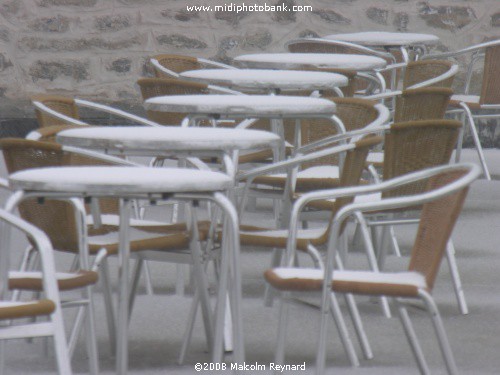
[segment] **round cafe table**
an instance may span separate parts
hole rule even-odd
[[[383,68],[388,64],[384,59],[374,56],[351,54],[334,54],[312,53],[263,53],[261,54],[249,54],[237,56],[234,60],[237,64],[245,68],[260,69],[296,69],[307,65],[322,68],[328,68],[347,69],[368,72]]]
[[[339,124],[332,118],[336,111],[336,106],[332,101],[320,98],[292,96],[246,95],[180,95],[178,96],[168,96],[156,97],[146,100],[144,106],[148,110],[186,113],[186,118],[182,121],[182,126],[188,126],[201,119],[210,119],[214,125],[216,119],[255,119],[264,118],[276,122],[273,127],[281,136],[284,141],[283,128],[283,122],[275,120],[288,119],[295,119],[320,118],[328,119],[339,128]],[[279,158],[283,160],[285,152],[283,141],[279,153]],[[296,129],[300,124],[296,121]],[[342,127],[339,131],[346,131]],[[240,127],[245,126],[243,122]]]
[[[383,48],[388,50],[394,48],[400,49],[406,61],[409,59],[408,53],[408,49],[414,49],[417,53],[421,53],[426,47],[435,45],[439,42],[439,38],[437,36],[430,34],[416,33],[394,32],[373,31],[369,32],[364,32],[337,34],[331,34],[322,38],[326,39],[342,41],[358,44],[365,46]]]
[[[135,167],[101,167],[65,167],[30,169],[12,174],[9,178],[9,186],[18,191],[7,201],[7,207],[13,209],[23,199],[34,197],[57,198],[91,198],[114,197],[120,199],[120,214],[118,294],[116,366],[118,374],[123,375],[127,373],[128,365],[129,286],[129,260],[130,256],[129,227],[131,208],[131,199],[161,200],[168,197],[184,200],[202,200],[207,199],[215,202],[226,215],[224,233],[230,233],[229,240],[222,244],[227,251],[222,251],[221,268],[215,324],[214,352],[222,353],[222,338],[226,297],[228,291],[232,298],[232,319],[235,345],[234,349],[235,361],[244,362],[244,352],[241,319],[241,290],[239,250],[240,245],[238,220],[236,211],[224,193],[233,186],[233,180],[224,173],[191,169]],[[200,263],[195,270],[203,272],[203,267]],[[221,356],[212,358],[217,363],[222,360]],[[195,254],[194,258],[201,259],[201,254]],[[216,342],[219,348],[215,347]]]
[[[63,145],[95,150],[117,155],[162,157],[179,156],[194,156],[198,157],[219,156],[222,160],[226,155],[226,171],[232,178],[237,170],[237,158],[232,158],[232,153],[236,151],[267,149],[280,147],[281,140],[279,136],[269,132],[257,130],[204,127],[180,127],[166,126],[153,128],[140,126],[114,127],[104,126],[100,127],[70,129],[58,133],[56,140]]]
[[[223,69],[202,69],[200,70],[193,70],[180,73],[180,77],[189,80],[200,82],[206,82],[212,84],[231,88],[236,90],[251,91],[264,91],[275,94],[281,91],[298,90],[331,90],[338,87],[342,87],[348,85],[348,79],[344,76],[340,74],[322,72],[304,71],[286,71],[259,69],[237,69],[233,70]]]

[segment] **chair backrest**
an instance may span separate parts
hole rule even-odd
[[[409,271],[416,271],[424,275],[426,279],[428,287],[432,290],[445,250],[453,229],[461,210],[468,191],[468,185],[459,190],[427,203],[423,205],[415,241],[412,249],[409,267]],[[434,190],[449,184],[455,181],[466,174],[466,171],[450,171],[433,177],[429,180],[426,187],[426,191]]]
[[[413,172],[436,166],[448,164],[457,142],[459,132],[462,126],[462,122],[453,120],[432,120],[414,121],[395,123],[391,126],[389,133],[385,137],[383,173],[383,179],[386,180]],[[425,189],[425,184],[418,182],[412,184],[408,184],[383,193],[383,197],[389,197],[418,194]]]
[[[27,169],[35,168],[77,165],[109,165],[108,163],[89,157],[74,154],[63,150],[62,146],[54,143],[34,141],[30,140],[5,138],[0,140],[0,148],[3,153],[5,163],[9,174]],[[19,206],[19,211],[23,219],[31,223],[45,232],[49,237],[54,247],[59,250],[78,252],[78,235],[74,208],[69,202],[47,199],[42,204],[35,199],[26,199]],[[116,200],[110,199],[100,199],[101,213],[118,213],[118,204]]]
[[[355,147],[347,152],[345,158],[342,170],[339,177],[339,188],[358,186],[360,182],[363,171],[364,171],[366,159],[370,150],[382,142],[383,138],[379,136],[370,135],[364,137],[355,143]],[[328,238],[329,231],[332,227],[334,218],[336,214],[340,209],[354,201],[354,196],[349,197],[344,197],[336,199],[332,209],[328,229],[325,233],[322,239],[326,242]],[[346,223],[344,223],[343,228],[345,228]]]
[[[397,96],[395,105],[394,122],[400,122],[431,119],[440,119],[444,117],[447,107],[453,92],[450,88],[438,87],[426,87],[422,88],[404,90],[401,95]]]
[[[403,89],[407,89],[414,85],[427,81],[444,76],[443,79],[431,84],[425,87],[444,87],[451,88],[455,77],[455,75],[443,76],[448,72],[455,66],[451,61],[443,60],[421,60],[419,61],[415,61],[409,62],[405,68],[405,71],[403,79]]]
[[[484,64],[483,79],[480,98],[480,104],[500,104],[500,44],[499,44],[486,47],[485,52]]]
[[[358,54],[375,56],[386,60],[387,64],[389,65],[401,60],[401,56],[380,51],[367,47],[348,42],[314,38],[306,38],[288,41],[285,45],[291,53],[326,53],[349,54]],[[392,76],[392,72],[384,72],[382,75],[387,83],[391,82]],[[360,82],[358,81],[355,86],[356,90],[366,89],[366,82]]]
[[[349,98],[329,97],[328,99],[332,101],[336,104],[336,115],[343,123],[347,132],[364,128],[379,116],[379,111],[375,108],[376,102],[359,98]],[[304,145],[321,140],[322,139],[337,134],[337,129],[334,124],[330,121],[322,119],[306,119],[301,121],[301,144]],[[336,155],[332,155],[303,164],[303,168],[307,168],[315,165],[328,164],[338,164],[338,159]],[[290,132],[294,127],[286,126],[288,139],[292,136]],[[291,140],[293,144],[293,137]]]
[[[67,116],[75,119],[79,119],[78,109],[73,99],[62,96],[52,95],[37,95],[32,97],[32,101],[37,101],[43,104],[53,110]],[[67,125],[66,121],[62,120],[43,112],[37,108],[35,108],[35,113],[40,127],[44,127],[58,125]]]
[[[143,100],[158,96],[181,95],[204,94],[208,94],[209,90],[207,85],[201,83],[185,81],[169,78],[142,78],[137,81]],[[148,109],[147,114],[148,119],[164,125],[179,125],[186,116],[184,113],[166,112],[152,111]]]
[[[171,54],[160,54],[153,57],[158,63],[167,69],[175,73],[180,73],[185,71],[201,69],[203,68],[202,64],[198,60],[197,58],[188,56]],[[154,67],[155,76],[159,78],[178,78],[174,75],[168,74],[166,72]]]

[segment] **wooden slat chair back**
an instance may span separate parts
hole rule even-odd
[[[181,73],[185,71],[194,70],[205,68],[198,60],[197,58],[188,56],[171,54],[161,54],[159,55],[153,56],[161,65],[170,70],[176,73]],[[156,78],[173,78],[160,70],[155,68],[154,70]]]
[[[111,165],[102,161],[92,158],[65,152],[60,145],[55,143],[41,142],[19,139],[6,139],[0,140],[0,145],[9,174],[27,169],[36,168],[78,165]],[[59,250],[78,253],[78,235],[73,206],[67,202],[56,200],[45,199],[43,203],[39,203],[36,199],[29,199],[22,202],[19,206],[19,210],[23,218],[44,231],[49,237],[54,247]],[[118,202],[113,199],[102,199],[99,201],[101,213],[118,213]]]
[[[44,95],[40,94],[33,97],[32,100],[38,101],[43,104],[52,109],[62,114],[72,118],[79,119],[79,115],[78,108],[73,99],[62,96],[52,95]],[[36,117],[40,127],[44,127],[62,125],[69,125],[64,120],[54,117],[35,108]]]
[[[500,104],[500,45],[487,47],[485,50],[485,54],[482,85],[479,103],[482,104]]]
[[[392,125],[389,132],[385,137],[385,144],[383,174],[384,181],[409,173],[440,165],[445,165],[449,163],[452,153],[456,145],[460,129],[462,125],[458,120],[436,120],[414,121],[402,123],[396,123]],[[425,190],[425,185],[421,182],[413,183],[383,193],[383,197],[389,197],[418,194]]]
[[[394,118],[394,122],[400,122],[431,119],[442,119],[444,116],[453,92],[450,88],[438,87],[426,87],[422,88],[404,90],[401,95],[396,96],[396,100]]]
[[[414,85],[437,77],[449,71],[454,64],[450,61],[444,60],[421,60],[419,61],[415,61],[409,62],[405,69],[403,80],[403,89],[406,89]],[[451,88],[455,75],[428,87],[444,87]]]
[[[184,81],[171,78],[142,78],[137,81],[137,83],[140,88],[143,101],[153,97],[173,95],[185,95],[208,94],[209,90],[207,85],[201,83]],[[179,125],[186,116],[186,113],[164,112],[147,110],[147,115],[148,119],[163,125]]]

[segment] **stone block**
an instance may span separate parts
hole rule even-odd
[[[234,26],[238,25],[241,19],[246,18],[249,14],[249,12],[238,12],[238,13],[234,11],[216,11],[215,14],[215,19],[224,21]]]
[[[319,38],[320,36],[319,34],[314,31],[307,29],[302,31],[301,31],[298,36],[300,38]]]
[[[54,32],[58,33],[65,32],[69,29],[69,21],[68,17],[57,15],[57,16],[46,18],[39,18],[32,21],[28,25],[29,29],[39,32]]]
[[[281,24],[288,24],[296,22],[296,11],[292,11],[292,9],[297,3],[293,0],[278,0],[278,2],[273,5],[280,7],[284,9],[288,9],[288,11],[275,11],[272,17],[273,20]]]
[[[500,12],[497,12],[491,16],[491,26],[494,27],[500,27]]]
[[[131,18],[127,15],[106,15],[95,18],[94,25],[97,30],[106,32],[111,31],[118,31],[127,28],[131,26]]]
[[[39,80],[46,80],[53,81],[59,77],[72,79],[78,82],[90,79],[89,64],[88,62],[83,62],[79,60],[53,61],[46,61],[38,60],[30,66],[28,73],[32,78],[35,83]]]
[[[420,17],[424,19],[428,25],[432,27],[454,31],[455,30],[461,29],[477,19],[474,9],[469,6],[433,6],[428,2],[420,2],[418,5]]]
[[[207,44],[204,42],[198,39],[188,37],[181,34],[168,34],[164,35],[161,35],[155,38],[160,45],[166,45],[182,49],[203,49],[207,48]]]
[[[124,74],[130,72],[132,64],[132,61],[128,58],[121,58],[115,60],[106,65],[106,70],[115,72],[119,74]]]
[[[342,24],[351,24],[352,22],[351,20],[345,17],[341,14],[335,11],[328,9],[316,9],[312,11],[312,14],[318,16],[322,19],[329,23]]]
[[[80,51],[96,49],[97,48],[107,50],[116,50],[130,48],[134,46],[138,46],[143,45],[143,41],[141,37],[136,35],[132,37],[114,40],[97,37],[91,38],[69,39],[51,39],[35,37],[25,37],[20,40],[18,45],[20,49],[26,52],[35,51]]]
[[[8,1],[2,2],[4,3],[0,5],[0,13],[6,17],[7,18],[18,13],[20,9],[21,4],[19,1],[13,0],[12,1]]]
[[[4,54],[0,53],[0,72],[2,72],[9,68],[13,66],[13,64]]]
[[[185,9],[175,10],[177,11],[169,10],[164,10],[160,12],[163,17],[170,18],[174,17],[173,18],[178,21],[184,22],[188,22],[194,19],[199,19],[199,12],[197,11],[192,11],[190,12]]]
[[[397,14],[396,12],[394,19],[393,24],[397,30],[403,32],[407,31],[407,27],[409,22],[409,17],[408,13],[404,12],[398,12]]]
[[[366,14],[369,19],[378,24],[384,25],[388,25],[387,24],[389,13],[389,11],[385,9],[377,8],[379,7],[371,7],[366,10]]]
[[[268,30],[264,29],[258,29],[260,30],[249,31],[245,34],[243,42],[243,48],[248,49],[256,49],[254,48],[265,49],[272,41],[272,34]]]

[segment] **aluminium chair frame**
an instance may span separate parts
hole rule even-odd
[[[376,203],[354,203],[346,205],[336,214],[328,243],[328,249],[322,285],[321,321],[318,348],[316,373],[321,375],[325,372],[327,325],[327,317],[330,307],[329,302],[332,294],[332,283],[335,277],[334,263],[337,259],[337,251],[342,245],[341,234],[344,222],[350,217],[359,212],[368,212],[376,210],[392,210],[405,207],[412,207],[424,204],[466,188],[481,175],[478,166],[471,164],[456,164],[451,166],[444,166],[423,170],[377,184],[351,188],[335,189],[309,193],[303,195],[294,204],[290,221],[290,233],[287,245],[287,267],[293,267],[296,254],[297,232],[301,213],[310,202],[327,199],[361,195],[379,192],[388,190],[424,179],[428,179],[441,174],[457,171],[466,171],[463,175],[451,183],[417,195],[385,199]],[[428,290],[420,289],[417,296],[422,300],[432,319],[440,347],[449,374],[456,374],[457,370],[451,349],[436,305]],[[400,318],[421,373],[430,373],[412,327],[406,310],[402,304],[404,301],[396,298]],[[278,336],[278,345],[276,351],[276,363],[280,364],[284,362],[284,350],[285,330],[287,322],[287,310],[284,302],[280,308],[280,318]],[[290,292],[284,292],[284,298],[290,298]]]

